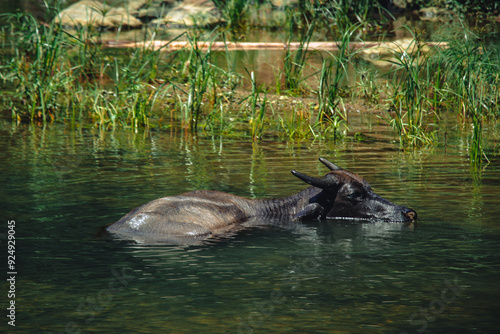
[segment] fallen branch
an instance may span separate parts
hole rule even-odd
[[[268,42],[244,42],[240,43],[232,42],[197,42],[197,48],[201,50],[224,51],[226,50],[231,51],[270,50],[297,50],[302,47],[303,49],[305,45],[298,42],[290,43]],[[139,42],[117,41],[102,41],[101,44],[108,48],[150,48],[154,50],[162,49],[166,51],[171,51],[191,48],[193,43],[186,41],[157,41]],[[369,54],[377,53],[378,54],[391,54],[391,50],[407,50],[410,54],[414,48],[414,43],[408,39],[404,39],[388,42],[353,42],[349,43],[350,49],[360,50]],[[335,51],[339,50],[339,43],[335,42],[310,42],[307,46],[308,50],[327,51]],[[426,46],[448,47],[448,43],[432,42],[425,42]]]
[[[239,43],[231,42],[197,42],[197,48],[205,50],[228,50],[232,51],[239,50],[285,50],[288,48],[291,50],[298,50],[303,44],[297,42],[291,43],[248,42]],[[102,43],[105,47],[112,48],[151,48],[155,50],[162,48],[169,51],[172,50],[178,50],[192,47],[191,43],[187,41],[176,41],[172,42],[166,41],[138,42],[116,41],[103,41]],[[311,42],[308,46],[308,50],[338,50],[338,44],[335,42]],[[367,48],[379,46],[380,42],[361,42],[357,43],[349,43],[355,49]]]

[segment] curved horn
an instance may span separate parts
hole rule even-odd
[[[333,187],[337,185],[337,183],[335,179],[331,174],[327,174],[325,177],[321,178],[317,178],[306,175],[301,173],[294,170],[292,170],[291,173],[303,181],[313,186],[323,189],[328,189]]]
[[[341,170],[343,169],[333,163],[324,158],[319,158],[319,161],[325,165],[328,168],[333,171],[334,170]]]

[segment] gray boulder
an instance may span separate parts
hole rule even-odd
[[[185,0],[175,6],[164,16],[151,22],[153,24],[158,24],[176,26],[208,26],[217,24],[223,21],[220,12],[213,2],[209,0]]]
[[[78,26],[87,27],[96,27],[114,29],[121,27],[137,28],[142,26],[142,22],[131,14],[131,11],[137,11],[147,0],[138,0],[130,1],[129,5],[130,7],[123,7],[119,6],[113,7],[95,0],[82,0],[61,11],[54,19],[56,23],[60,23],[65,26],[78,27]]]

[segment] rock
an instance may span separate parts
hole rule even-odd
[[[418,50],[419,46],[415,42],[415,40],[410,38],[406,38],[398,40],[391,42],[379,42],[375,45],[371,47],[363,49],[360,52],[361,57],[366,60],[369,61],[377,66],[385,66],[390,65],[392,60],[394,60],[394,56],[401,54],[412,54]],[[419,51],[425,53],[430,52],[430,47],[426,45],[421,45]]]
[[[138,12],[144,7],[148,6],[149,5],[147,0],[129,0],[124,2],[126,4],[125,8],[127,9],[130,14],[136,17]]]
[[[141,26],[142,22],[130,14],[129,9],[122,7],[112,7],[94,0],[82,0],[68,7],[59,13],[54,19],[56,23],[60,23],[64,26],[77,27],[79,26],[84,27],[97,27],[113,29],[121,27],[127,27],[136,28]],[[138,1],[133,1],[134,6],[139,6]],[[142,0],[142,4],[146,2],[146,0]]]
[[[150,23],[157,24],[161,24],[177,26],[208,26],[217,24],[222,22],[221,13],[212,1],[208,0],[186,0],[177,5],[162,18],[154,20]]]
[[[145,22],[151,21],[151,20],[163,17],[176,5],[177,1],[175,0],[156,0],[152,1],[148,1],[145,5],[137,7],[134,6],[134,10],[130,10],[130,2],[129,5],[129,9],[131,14]],[[138,0],[138,2],[144,2],[144,0]]]
[[[399,9],[406,9],[408,5],[408,1],[406,0],[393,0],[392,3],[393,6]]]

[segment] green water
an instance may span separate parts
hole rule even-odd
[[[169,132],[100,131],[92,128],[72,128],[62,125],[14,125],[6,120],[0,122],[2,228],[0,232],[2,252],[2,311],[1,332],[32,333],[138,332],[148,333],[494,333],[499,327],[500,290],[498,284],[500,269],[500,162],[497,154],[498,140],[488,137],[486,149],[491,162],[478,173],[471,173],[463,138],[450,135],[446,146],[405,153],[393,141],[392,132],[375,117],[359,120],[352,115],[350,127],[354,131],[363,124],[363,132],[372,139],[365,141],[287,143],[268,140],[257,142],[201,136],[197,138]],[[320,155],[366,178],[377,193],[396,203],[414,208],[421,218],[416,226],[386,223],[311,222],[287,228],[257,228],[246,230],[233,237],[196,246],[144,246],[95,236],[101,226],[114,222],[134,207],[153,199],[196,189],[215,189],[253,198],[286,196],[305,188],[304,184],[289,173],[292,168],[316,176],[327,172],[317,159]],[[6,309],[11,299],[7,298],[7,221],[15,220],[16,254],[15,329],[7,324]]]

